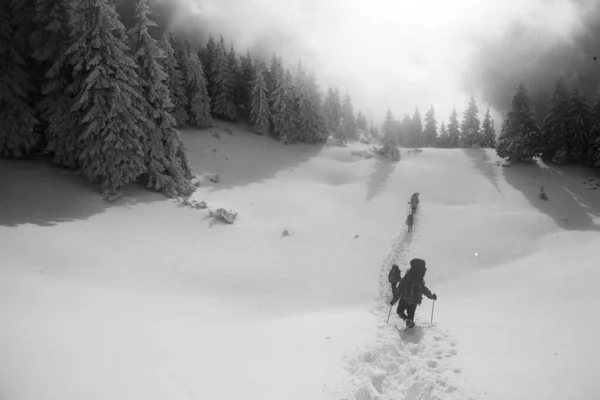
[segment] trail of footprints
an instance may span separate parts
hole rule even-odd
[[[456,379],[461,373],[461,369],[453,364],[453,357],[457,355],[456,342],[449,334],[426,321],[416,317],[416,327],[407,332],[402,332],[403,324],[392,310],[389,326],[385,322],[388,316],[391,293],[388,277],[389,268],[395,262],[406,266],[406,254],[413,237],[403,231],[394,241],[391,248],[382,265],[380,280],[381,286],[379,304],[374,313],[381,319],[378,341],[368,350],[350,360],[348,368],[354,379],[350,396],[336,396],[341,400],[448,400],[452,399],[473,400],[475,398],[464,395],[464,391],[455,384],[461,379]],[[401,322],[400,329],[394,327],[394,323]],[[416,219],[412,236],[418,224]]]

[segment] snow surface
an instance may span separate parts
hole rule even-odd
[[[240,213],[234,225],[214,224],[206,210],[193,210],[131,184],[114,205],[101,200],[93,186],[42,161],[0,160],[0,400],[160,399],[405,399],[414,400],[455,399],[597,399],[600,392],[599,289],[600,190],[589,190],[597,181],[589,170],[535,165],[501,167],[492,150],[424,149],[422,153],[403,152],[399,164],[350,155],[369,147],[355,143],[348,147],[284,146],[234,125],[222,123],[228,130],[183,132],[195,173],[219,173],[220,183],[206,182],[192,197],[214,209],[222,207]],[[417,327],[406,333],[395,328],[401,324],[394,310],[387,325],[390,291],[386,273],[394,261],[404,270],[412,257],[423,257],[428,263],[427,284],[438,296],[431,325],[432,302],[426,299],[417,311]],[[411,193],[420,192],[420,203],[412,235],[406,233],[405,220]],[[538,198],[541,184],[550,200]]]

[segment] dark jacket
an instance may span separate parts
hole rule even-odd
[[[407,275],[398,285],[394,293],[392,304],[396,303],[400,299],[406,298],[406,293],[407,285],[413,280],[410,280],[410,276]],[[424,280],[421,280],[422,290],[422,294],[430,299],[434,298],[432,293],[427,287]],[[418,304],[420,304],[422,300],[422,296],[418,299]]]

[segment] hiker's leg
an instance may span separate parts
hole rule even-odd
[[[405,315],[405,311],[407,308],[408,304],[404,299],[400,299],[398,304],[397,311],[398,316],[402,319],[405,320],[408,318],[406,314]]]
[[[409,320],[412,322],[414,322],[414,318],[417,306],[416,304],[407,304],[407,308],[406,306],[408,320]]]

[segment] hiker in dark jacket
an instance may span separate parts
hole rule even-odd
[[[414,224],[414,219],[413,214],[409,214],[407,218],[406,223],[408,227],[408,232],[412,232],[413,222]]]
[[[419,203],[419,197],[418,199],[419,194],[420,193],[416,192],[411,196],[409,203],[411,207],[411,212],[412,214],[416,213],[416,210]]]
[[[422,303],[422,294],[433,300],[437,300],[437,294],[432,294],[425,284],[424,278],[426,271],[426,264],[424,260],[416,258],[410,261],[410,268],[401,281],[394,292],[394,296],[390,304],[393,305],[399,300],[397,311],[398,316],[405,321],[408,329],[414,326],[414,319],[416,307]]]
[[[393,264],[388,276],[388,279],[391,284],[392,292],[393,293],[395,293],[398,284],[401,280],[401,272],[397,264]]]

